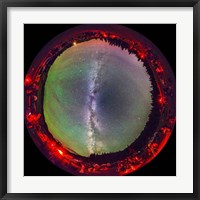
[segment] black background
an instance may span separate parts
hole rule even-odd
[[[24,24],[24,74],[26,74],[33,60],[41,49],[53,38],[57,35],[64,31],[78,25],[50,24]],[[134,30],[140,33],[146,37],[154,43],[161,51],[165,56],[170,64],[175,75],[176,75],[176,24],[138,24],[132,25],[123,25]],[[24,176],[69,176],[72,175],[60,169],[54,165],[38,150],[36,146],[31,139],[28,133],[26,126],[24,126]],[[156,158],[144,167],[129,175],[134,176],[176,176],[176,129],[174,129],[173,133],[166,145]]]

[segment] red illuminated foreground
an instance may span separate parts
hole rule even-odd
[[[167,142],[173,130],[175,122],[175,82],[171,71],[169,65],[163,57],[163,56],[153,44],[137,33],[131,30],[113,25],[109,26],[93,25],[77,27],[69,33],[67,31],[62,34],[51,43],[51,45],[46,46],[41,53],[37,56],[24,80],[25,90],[25,118],[28,129],[33,140],[44,155],[56,165],[68,172],[70,172],[76,175],[124,175],[135,171],[150,162],[160,152]],[[121,48],[128,50],[130,54],[135,54],[139,60],[142,60],[147,69],[148,73],[154,78],[155,97],[154,106],[156,111],[159,116],[159,122],[157,127],[153,129],[145,129],[147,137],[144,134],[138,138],[138,141],[142,140],[146,141],[146,145],[141,147],[139,151],[134,143],[123,152],[120,160],[105,159],[105,162],[100,162],[95,158],[87,158],[77,155],[62,147],[60,143],[54,139],[52,135],[47,129],[43,114],[42,101],[42,92],[48,70],[54,61],[63,51],[72,46],[92,39],[99,39],[110,43],[113,45],[117,45],[120,43]]]

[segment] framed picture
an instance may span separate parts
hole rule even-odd
[[[199,1],[131,1],[125,2],[119,1],[99,2],[81,1],[22,1],[1,1],[1,81],[1,144],[0,177],[1,199],[43,199],[47,198],[62,199],[110,199],[115,198],[128,199],[199,199],[198,99],[199,31],[199,16],[200,8]]]

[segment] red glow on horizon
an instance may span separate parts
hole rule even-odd
[[[54,56],[53,51],[49,51],[48,56],[45,57],[37,68],[33,67],[31,72],[24,78],[25,91],[28,95],[26,96],[28,109],[27,114],[25,117],[28,123],[27,127],[31,129],[31,135],[34,131],[37,136],[36,139],[40,140],[41,144],[49,154],[46,155],[54,161],[61,163],[65,167],[68,165],[81,173],[92,174],[101,174],[102,171],[108,171],[114,169],[115,165],[117,166],[116,171],[121,175],[128,174],[135,171],[152,160],[159,152],[164,146],[169,138],[172,132],[173,128],[170,129],[175,121],[173,113],[167,114],[166,113],[167,117],[164,116],[163,119],[166,119],[166,123],[163,126],[163,120],[158,128],[159,132],[158,136],[160,140],[154,140],[148,141],[149,143],[148,147],[143,152],[131,154],[129,157],[119,161],[117,165],[111,161],[105,164],[87,163],[76,155],[72,150],[65,147],[58,141],[51,136],[42,126],[43,115],[41,118],[41,114],[37,114],[37,107],[36,98],[38,93],[36,93],[39,88],[39,83],[42,76],[40,75],[45,71],[41,68],[48,68],[49,55]],[[151,68],[154,73],[156,77],[156,83],[158,86],[158,94],[161,94],[155,99],[160,106],[161,115],[165,107],[162,105],[166,104],[167,109],[170,105],[170,102],[167,101],[171,99],[167,95],[162,87],[165,83],[166,79],[166,86],[168,86],[164,71],[166,68],[162,69],[166,65],[160,66],[162,65],[144,45],[136,40],[128,42],[122,38],[116,32],[116,36],[112,33],[102,30],[95,33],[95,37],[108,41],[110,38],[113,43],[119,39],[130,45],[124,48],[128,48],[130,50],[130,54],[133,53],[137,56],[138,59],[145,63]],[[73,38],[77,41],[70,40],[70,45],[75,45],[82,42],[82,40],[78,38]],[[94,36],[89,36],[92,38]],[[58,48],[60,47],[58,44]],[[162,95],[166,95],[166,97]]]

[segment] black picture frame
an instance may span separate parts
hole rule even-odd
[[[199,71],[200,61],[200,0],[133,0],[128,0],[124,1],[120,0],[107,1],[101,0],[96,1],[84,0],[7,0],[0,0],[0,36],[1,40],[0,47],[0,120],[0,198],[3,199],[72,199],[136,199],[188,199],[200,199],[200,195],[199,193],[200,187],[199,183],[200,177],[200,147],[197,145],[200,144],[199,129],[198,120],[199,122],[199,108],[198,104],[199,98],[199,82],[198,78],[200,75]],[[90,193],[79,194],[65,193],[54,194],[46,193],[7,193],[7,8],[9,7],[192,7],[193,9],[193,57],[193,83],[194,87],[193,91],[194,95],[193,106],[194,104],[193,139],[193,193],[139,193],[130,193],[126,194],[122,193],[114,194],[110,193],[108,194],[104,193],[98,194]]]

